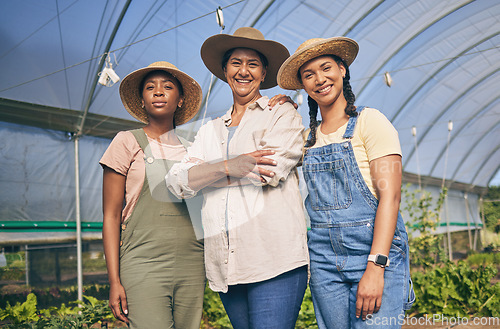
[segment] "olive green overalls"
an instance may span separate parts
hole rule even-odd
[[[167,328],[188,329],[199,329],[202,312],[205,281],[205,275],[203,255],[203,241],[196,238],[185,200],[179,200],[168,191],[165,181],[165,176],[175,161],[154,158],[143,128],[132,131],[145,155],[145,178],[138,201],[130,217],[122,226],[120,248],[120,279],[127,295],[129,327],[144,329],[163,329]],[[180,139],[186,148],[187,142]],[[150,186],[155,187],[151,191]]]

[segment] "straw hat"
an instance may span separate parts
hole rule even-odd
[[[176,126],[181,125],[193,118],[200,108],[202,97],[202,91],[200,86],[195,80],[172,64],[165,61],[159,61],[153,63],[146,67],[134,71],[126,76],[121,82],[119,90],[121,99],[127,111],[136,119],[144,123],[148,123],[149,119],[146,111],[142,106],[142,94],[140,90],[140,84],[146,75],[151,72],[158,70],[165,71],[170,74],[178,80],[182,86],[184,100],[182,106],[175,111],[174,118]]]
[[[291,90],[298,89],[302,89],[303,87],[298,77],[298,73],[301,66],[310,60],[323,55],[334,55],[340,57],[349,67],[355,59],[359,49],[358,44],[352,39],[344,37],[333,37],[328,39],[318,38],[310,39],[301,44],[292,56],[289,57],[282,65],[279,70],[277,77],[278,84],[281,88]]]
[[[227,83],[222,66],[222,58],[227,51],[234,48],[247,48],[255,50],[259,52],[265,56],[268,62],[267,73],[265,79],[261,85],[261,89],[266,89],[271,88],[277,85],[276,79],[276,75],[280,66],[289,55],[287,48],[283,45],[277,42],[270,40],[266,40],[260,31],[251,27],[243,27],[236,30],[233,35],[219,34],[208,38],[203,44],[201,48],[201,56],[207,68],[216,76]]]

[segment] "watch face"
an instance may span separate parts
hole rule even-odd
[[[375,263],[379,265],[385,266],[387,264],[388,258],[387,256],[382,255],[378,254],[376,258],[376,259]]]

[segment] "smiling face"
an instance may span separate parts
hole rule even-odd
[[[335,61],[333,57],[329,56],[320,56],[309,61],[302,65],[299,71],[299,75],[303,86],[308,95],[316,101],[320,107],[325,107],[334,105],[336,102],[347,103],[343,94],[343,77],[346,73],[345,67]]]
[[[260,56],[255,50],[244,48],[237,48],[232,53],[224,68],[224,73],[228,84],[232,90],[234,98],[238,98],[247,101],[252,101],[259,97],[260,97],[260,86],[266,75],[266,70]]]
[[[143,81],[142,94],[142,103],[150,119],[156,120],[169,118],[173,121],[174,114],[178,106],[182,106],[183,101],[182,94],[182,88],[178,80],[168,73],[164,71],[154,71],[145,76]]]

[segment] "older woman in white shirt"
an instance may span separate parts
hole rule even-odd
[[[290,102],[269,107],[269,98],[261,96],[260,90],[277,86],[276,75],[280,66],[289,55],[287,49],[279,43],[265,39],[261,32],[253,28],[246,27],[238,29],[233,35],[216,35],[207,39],[201,49],[202,59],[209,70],[231,87],[234,104],[226,114],[202,126],[183,161],[173,167],[167,176],[167,184],[170,190],[179,197],[188,198],[195,195],[201,190],[204,196],[202,215],[205,243],[205,263],[208,282],[211,289],[218,292],[234,328],[294,328],[307,282],[307,266],[309,262],[306,237],[306,224],[301,197],[298,186],[298,176],[295,168],[302,155],[302,119]]]

